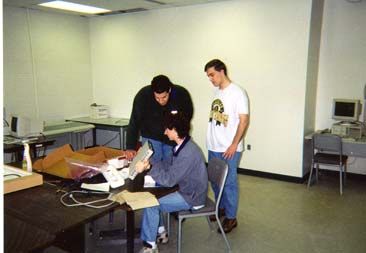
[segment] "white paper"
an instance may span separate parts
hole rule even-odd
[[[144,187],[148,188],[151,187],[155,187],[156,185],[156,183],[154,179],[149,175],[145,175],[144,180]]]

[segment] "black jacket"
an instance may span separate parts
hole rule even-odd
[[[170,141],[164,134],[163,121],[165,113],[175,110],[184,112],[187,117],[191,119],[193,115],[193,104],[189,93],[184,87],[177,85],[173,85],[171,91],[168,102],[165,106],[161,106],[155,99],[154,94],[150,85],[149,85],[142,88],[136,95],[134,99],[133,106],[127,131],[126,148],[134,150],[136,147],[139,135],[146,138],[150,138],[172,146],[176,144]]]

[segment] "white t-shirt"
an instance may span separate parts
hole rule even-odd
[[[214,96],[212,101],[208,125],[208,128],[206,142],[208,150],[216,152],[225,152],[230,145],[231,145],[237,130],[239,123],[239,114],[249,114],[248,99],[247,92],[232,82],[231,84],[221,91],[218,87],[214,87]],[[241,140],[236,150],[239,152],[243,151],[243,140]]]

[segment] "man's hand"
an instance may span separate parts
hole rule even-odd
[[[136,151],[134,150],[127,150],[125,151],[125,155],[127,159],[127,160],[132,161],[132,160],[136,154]]]
[[[237,145],[233,144],[231,144],[228,148],[223,154],[223,158],[229,160],[233,158],[235,154],[237,149]]]
[[[247,114],[239,114],[239,124],[235,135],[231,145],[228,148],[224,153],[223,156],[224,159],[233,159],[238,146],[238,145],[245,134],[247,128],[249,124],[249,115]]]
[[[138,173],[142,173],[144,171],[149,169],[150,168],[150,164],[149,161],[138,161],[136,164],[135,169]]]

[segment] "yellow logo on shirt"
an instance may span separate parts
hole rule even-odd
[[[224,114],[224,106],[221,100],[220,99],[216,99],[212,102],[209,120],[209,122],[212,122],[212,120],[216,120],[216,126],[220,126],[222,122],[226,128],[227,127],[228,119],[228,114]]]

